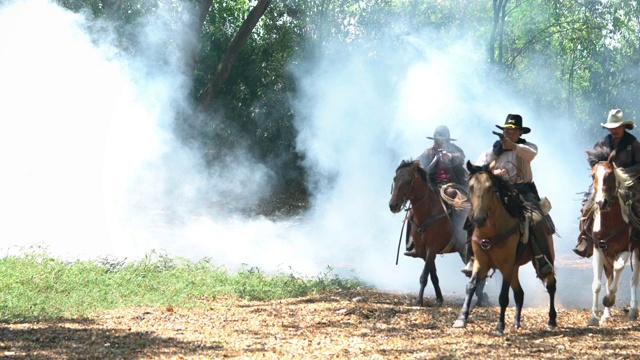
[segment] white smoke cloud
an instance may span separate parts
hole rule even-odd
[[[0,162],[6,166],[0,188],[0,213],[4,220],[0,232],[0,248],[8,250],[42,244],[55,256],[75,258],[115,257],[133,259],[155,250],[193,259],[206,257],[231,268],[246,264],[268,270],[287,269],[314,276],[330,265],[343,274],[351,272],[381,289],[416,292],[422,261],[403,257],[394,265],[402,217],[388,210],[389,190],[395,169],[402,159],[416,158],[430,143],[427,138],[439,124],[446,124],[472,161],[495,140],[490,132],[510,113],[521,113],[532,132],[527,138],[541,147],[533,168],[540,192],[550,198],[554,206],[552,213],[563,239],[557,241],[557,252],[569,251],[577,234],[578,192],[586,189],[585,161],[582,150],[570,137],[556,137],[566,132],[560,119],[547,120],[541,110],[526,108],[521,101],[483,75],[482,62],[469,55],[483,53],[465,41],[436,49],[423,42],[421,36],[407,36],[401,41],[384,41],[374,56],[366,48],[335,52],[305,66],[306,72],[297,74],[302,91],[295,100],[299,151],[305,155],[308,168],[318,176],[310,181],[314,205],[305,216],[279,221],[242,217],[213,205],[220,202],[240,202],[262,196],[274,174],[241,152],[224,166],[206,170],[196,151],[179,144],[171,130],[177,113],[185,111],[189,78],[182,75],[181,51],[166,48],[165,43],[176,44],[176,49],[190,46],[187,7],[177,21],[169,21],[162,7],[140,30],[145,49],[128,55],[111,42],[113,34],[89,35],[87,18],[62,9],[46,0],[23,0],[0,7],[0,48],[3,55],[0,70]],[[459,271],[463,264],[456,253],[437,258],[442,290],[463,294],[466,280]],[[46,31],[31,31],[32,24],[45,25]]]

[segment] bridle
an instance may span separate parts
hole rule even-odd
[[[415,196],[415,190],[414,185],[415,179],[419,176],[417,172],[416,171],[412,171],[412,175],[411,184],[410,182],[409,188],[402,198],[402,202],[403,204],[401,209],[404,210],[408,210],[409,208],[408,202]],[[422,197],[422,198],[417,201],[413,204],[414,206],[420,203],[425,199],[427,194],[425,190],[425,194]],[[394,184],[392,181],[391,190],[391,194],[393,194]]]

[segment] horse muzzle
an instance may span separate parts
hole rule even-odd
[[[487,224],[488,214],[481,215],[475,214],[473,217],[473,222],[475,226],[475,227],[480,228],[484,227]]]
[[[389,208],[391,212],[395,214],[396,213],[400,212],[402,208],[402,203],[401,203],[397,201],[390,201],[389,204]]]

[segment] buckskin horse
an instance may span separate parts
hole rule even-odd
[[[438,191],[429,180],[425,169],[420,166],[419,161],[407,161],[403,160],[396,170],[395,176],[393,180],[391,197],[389,203],[389,207],[392,213],[399,213],[409,201],[411,205],[411,216],[408,220],[411,225],[411,232],[417,253],[425,262],[420,278],[420,288],[417,300],[418,306],[424,306],[424,291],[430,275],[435,292],[438,307],[443,304],[443,298],[439,283],[435,262],[436,255],[458,252],[464,264],[466,251],[467,232],[461,228],[469,209],[462,207],[456,211],[449,211],[445,205],[441,196]],[[477,287],[478,305],[482,305],[484,282]]]
[[[597,326],[611,316],[610,307],[614,305],[620,276],[625,264],[631,259],[639,260],[638,245],[634,239],[634,227],[628,222],[629,214],[623,214],[622,200],[623,184],[631,180],[629,176],[619,169],[615,167],[611,160],[616,155],[606,148],[597,148],[587,152],[589,162],[591,166],[593,196],[587,216],[592,218],[593,229],[590,235],[594,248],[592,263],[594,276],[592,286],[593,295],[592,302],[592,311],[588,326]],[[630,281],[631,295],[630,306],[628,317],[633,320],[637,319],[638,313],[636,294],[640,272],[640,267],[636,265],[633,269],[633,274]],[[606,293],[602,301],[604,309],[601,319],[598,319],[598,300],[602,284],[601,280],[603,269],[606,276]]]
[[[459,316],[454,323],[453,328],[461,328],[466,326],[470,311],[471,299],[479,281],[484,281],[490,269],[498,269],[502,275],[502,282],[499,296],[500,314],[495,331],[496,335],[503,335],[505,326],[505,312],[509,302],[509,286],[513,291],[516,308],[513,328],[519,329],[521,320],[521,315],[524,299],[524,292],[519,281],[518,271],[521,266],[531,261],[533,256],[531,246],[525,245],[526,240],[528,245],[532,240],[520,239],[528,226],[520,227],[526,216],[525,206],[521,197],[507,182],[493,174],[491,166],[475,166],[467,161],[467,168],[470,174],[469,187],[469,198],[471,205],[471,219],[475,226],[472,238],[472,246],[474,253],[474,264],[473,271],[466,289],[466,296]],[[550,298],[548,328],[556,327],[556,312],[554,302],[556,287],[555,272],[551,272],[544,280]],[[553,249],[553,239],[550,234],[547,239],[550,249]],[[552,252],[550,262],[554,261]]]

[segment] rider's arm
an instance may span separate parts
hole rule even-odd
[[[625,167],[624,170],[628,173],[634,176],[634,177],[640,175],[640,143],[636,139],[631,145],[632,156],[632,160],[636,162],[633,165]]]
[[[523,144],[516,144],[515,153],[522,158],[528,162],[530,162],[534,159],[537,154],[538,149],[536,145],[532,143],[527,142]]]

